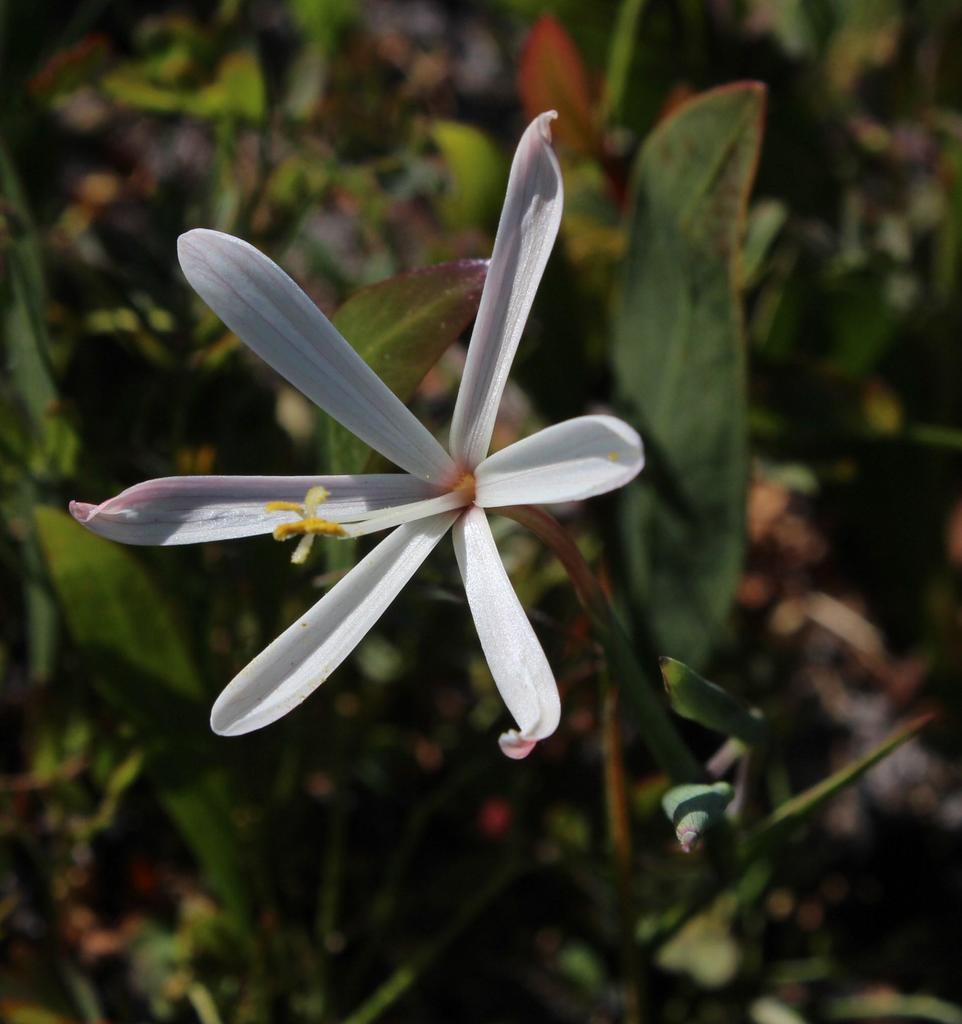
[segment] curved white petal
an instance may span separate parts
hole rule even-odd
[[[471,468],[487,455],[498,409],[513,358],[559,227],[564,200],[560,167],[551,145],[550,123],[557,115],[553,111],[539,115],[524,132],[512,163],[503,210],[472,336],[451,426],[450,447],[453,457]]]
[[[241,735],[265,726],[293,710],[338,667],[372,627],[450,527],[457,513],[447,513],[399,527],[376,547],[305,614],[276,639],[233,679],[216,700],[211,713],[211,729],[222,735]]]
[[[623,421],[611,416],[595,415],[576,418],[551,426],[517,442],[485,459],[475,470],[476,503],[484,508],[516,504],[549,503],[585,499],[623,486],[635,477],[645,464],[641,439],[635,430]]]
[[[439,443],[375,374],[308,297],[278,265],[243,240],[213,230],[194,229],[178,238],[178,255],[183,272],[194,289],[230,329],[289,382],[356,435],[400,467],[426,480],[435,481],[452,470],[451,460]]]
[[[267,512],[265,506],[272,501],[303,502],[308,489],[320,485],[330,494],[317,513],[334,522],[349,520],[370,511],[421,500],[437,493],[436,487],[408,474],[374,474],[370,475],[281,477],[277,476],[194,476],[161,478],[142,482],[97,505],[72,500],[68,508],[75,519],[93,532],[116,541],[139,545],[171,545],[203,542],[270,533],[280,523],[296,521],[300,516],[289,511]]]
[[[503,753],[517,759],[526,756],[538,741],[552,734],[560,720],[560,700],[553,674],[538,640],[511,585],[498,552],[484,511],[473,506],[456,521],[453,533],[455,551],[472,614],[485,656],[500,694],[519,727],[502,735],[499,740]]]

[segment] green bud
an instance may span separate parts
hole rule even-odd
[[[673,787],[666,792],[662,799],[662,807],[675,829],[677,839],[685,852],[690,852],[701,837],[707,830],[723,818],[725,810],[735,794],[732,786],[725,781],[709,785],[701,784],[687,784]]]

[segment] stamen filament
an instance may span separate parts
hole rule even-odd
[[[342,536],[357,537],[371,533],[392,528],[402,524],[459,508],[471,504],[472,495],[463,491],[452,491],[436,497],[389,508],[368,515],[364,518],[351,523],[344,523]]]

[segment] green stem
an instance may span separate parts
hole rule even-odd
[[[553,550],[570,577],[581,602],[592,621],[598,641],[602,645],[615,675],[634,704],[644,740],[655,760],[675,784],[699,781],[703,778],[703,770],[676,729],[667,711],[650,683],[651,676],[647,674],[637,660],[631,642],[626,636],[605,593],[567,531],[548,513],[530,506],[511,506],[497,509],[498,513],[516,521],[531,531]]]

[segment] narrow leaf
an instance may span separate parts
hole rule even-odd
[[[620,119],[635,49],[639,22],[647,0],[621,0],[618,12],[611,35],[606,84],[605,103],[607,116],[610,121],[617,123]]]
[[[651,626],[658,648],[698,667],[706,658],[726,619],[740,574],[743,556],[747,471],[746,370],[741,308],[736,285],[746,206],[760,151],[765,91],[760,84],[742,83],[706,92],[676,109],[658,125],[643,147],[634,170],[629,249],[615,328],[614,353],[619,393],[631,419],[641,427],[650,458],[646,485],[623,493],[620,511],[627,586],[636,609],[651,609]]]
[[[741,284],[745,287],[756,282],[765,270],[765,262],[776,239],[784,226],[788,216],[788,208],[782,201],[774,199],[766,199],[753,204],[746,226],[746,234],[742,251]]]
[[[15,168],[0,138],[0,217],[7,226],[0,256],[0,326],[5,362],[16,401],[15,427],[31,440],[23,452],[22,474],[12,494],[15,514],[28,524],[40,488],[28,470],[36,470],[48,477],[55,477],[63,447],[57,444],[63,423],[55,414],[57,394],[50,362],[43,263],[39,239]],[[37,540],[28,525],[21,542],[22,582],[27,619],[28,654],[31,679],[42,680],[50,677],[55,664],[58,621],[55,604],[44,576]]]
[[[673,710],[681,716],[722,734],[735,738],[749,745],[756,745],[764,740],[766,732],[764,721],[749,712],[724,690],[716,684],[704,679],[683,663],[671,658],[663,657],[660,661],[661,671]]]
[[[588,75],[578,48],[560,22],[546,14],[536,22],[529,33],[521,55],[518,77],[518,88],[527,120],[532,120],[540,113],[554,109],[560,115],[551,127],[559,142],[582,154],[597,155],[602,147]]]
[[[40,248],[15,170],[4,146],[0,141],[0,199],[9,234],[1,252],[6,273],[2,277],[2,322],[5,357],[12,382],[35,429],[42,430],[56,396],[49,358],[49,342],[46,329],[44,284]]]
[[[824,1006],[824,1017],[829,1020],[909,1020],[915,1022],[930,1022],[934,1024],[962,1024],[962,1006],[925,994],[907,995],[895,992],[882,991],[832,1000]]]
[[[914,737],[935,717],[927,713],[891,735],[869,753],[782,804],[747,838],[742,847],[743,861],[749,862],[772,851],[783,844],[798,828],[837,794],[856,781],[871,768],[903,744]]]

